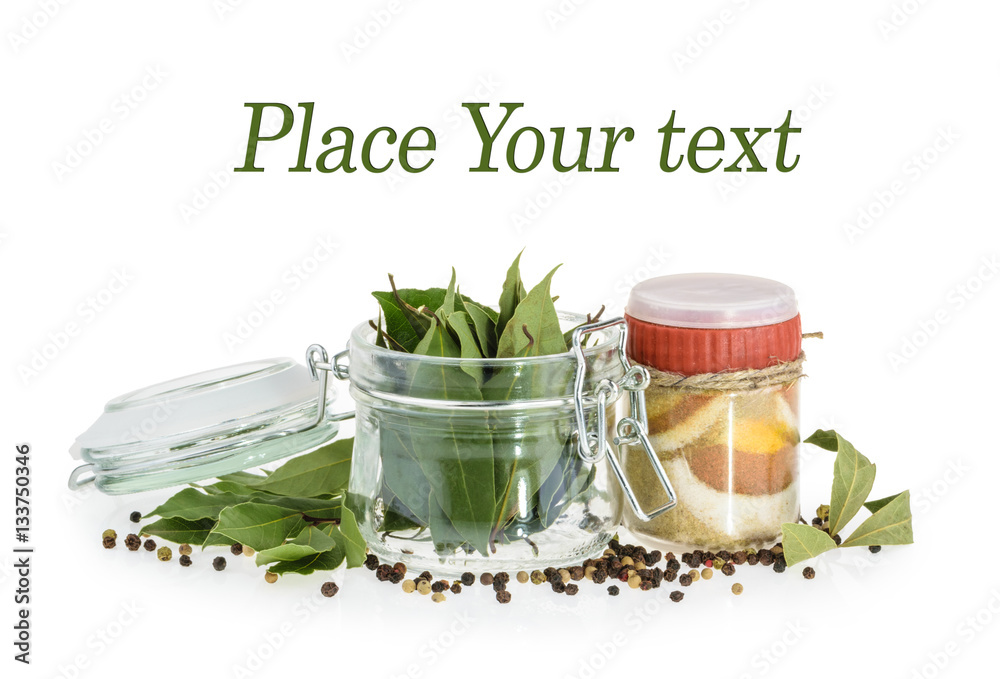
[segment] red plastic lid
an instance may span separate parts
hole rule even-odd
[[[796,359],[801,351],[801,324],[794,293],[788,286],[768,279],[731,274],[677,274],[644,281],[633,288],[626,309],[629,332],[627,350],[630,360],[664,371],[688,375],[747,369],[759,369]]]

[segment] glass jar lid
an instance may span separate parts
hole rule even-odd
[[[320,351],[322,364],[326,365],[326,353],[314,345],[307,354],[309,368],[289,358],[264,359],[210,370],[129,392],[109,401],[97,421],[77,438],[70,454],[86,463],[72,473],[69,484],[74,489],[91,482],[104,493],[116,495],[186,484],[240,471],[314,448],[336,437],[341,416],[329,415],[327,407],[335,398],[335,391],[327,388],[327,370],[319,369],[314,357]]]

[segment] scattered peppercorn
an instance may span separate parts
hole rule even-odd
[[[406,565],[401,562],[397,562],[392,566],[392,570],[400,574],[405,576],[407,569]]]
[[[460,594],[462,591],[462,585],[457,581],[451,584],[450,591],[454,594]]]
[[[264,576],[265,582],[271,584],[275,583],[278,579],[278,574],[270,571],[266,571]]]
[[[485,586],[488,586],[493,584],[494,579],[492,574],[485,572],[480,575],[480,583]]]
[[[190,556],[182,554],[179,559],[179,562],[182,567],[188,567],[192,564],[192,560]]]
[[[608,576],[607,571],[598,569],[593,574],[592,579],[595,584],[603,584],[606,580]]]
[[[773,565],[773,569],[775,573],[781,573],[785,572],[786,568],[786,562],[783,560],[776,560]]]
[[[364,563],[365,567],[372,571],[376,570],[379,565],[379,561],[377,557],[373,554],[367,554],[366,558]]]
[[[425,570],[417,578],[422,579],[430,583],[434,578],[430,572]]]
[[[166,546],[160,548],[157,552],[157,557],[160,561],[167,562],[171,560],[172,556],[172,552],[170,548]]]
[[[816,513],[817,517],[822,521],[826,521],[829,519],[830,507],[829,505],[821,505],[817,508]]]
[[[700,574],[698,570],[697,569],[693,569],[687,574],[692,578],[692,582],[697,582],[700,578]]]
[[[871,553],[878,553],[881,551],[882,547],[878,545],[873,545],[868,548]]]
[[[391,584],[398,584],[404,579],[404,575],[394,570],[390,572],[388,580]]]
[[[493,586],[494,591],[501,591],[506,589],[506,583],[502,579],[494,577]]]
[[[732,556],[732,562],[736,565],[742,565],[746,563],[748,558],[748,553],[745,551],[737,551]]]
[[[653,566],[660,561],[662,557],[662,553],[658,550],[653,551],[648,553],[645,558],[645,563],[649,566]]]
[[[516,574],[516,578],[518,582],[523,584],[529,582],[529,574],[525,571],[520,571]]]
[[[230,548],[231,553],[236,556],[242,555],[243,551],[243,545],[240,543],[234,543]]]
[[[429,582],[425,580],[421,579],[418,580],[416,588],[419,593],[423,595],[431,594],[431,586]]]
[[[117,538],[117,534],[115,530],[111,529],[106,529],[102,534],[102,538],[106,538],[110,537],[111,539],[116,540]]]
[[[739,595],[743,593],[743,588],[742,584],[738,583],[734,583],[731,590],[734,595]]]
[[[505,585],[509,583],[510,577],[508,573],[504,572],[499,572],[494,575],[494,581],[502,581]]]
[[[669,596],[670,600],[676,603],[682,601],[684,597],[684,592],[674,590]]]
[[[511,593],[505,590],[501,590],[496,593],[496,598],[498,602],[502,604],[508,604],[511,600]]]
[[[679,584],[686,587],[692,585],[692,577],[686,573],[679,576],[678,580]]]
[[[323,596],[329,598],[335,596],[339,591],[339,586],[333,581],[328,581],[322,585],[320,591]]]
[[[764,549],[759,551],[757,555],[759,563],[764,566],[771,566],[774,561],[774,556],[772,552],[768,549]]]
[[[713,576],[714,572],[711,568],[706,568],[702,570],[701,575],[704,580],[710,580]]]
[[[735,566],[731,563],[726,563],[721,569],[722,573],[727,576],[731,576],[735,574],[736,570]]]
[[[446,601],[446,596],[441,592],[436,592],[432,594],[432,601],[436,603],[441,603]]]
[[[566,585],[565,590],[565,594],[572,596],[577,594],[579,590],[578,585],[572,583]]]
[[[564,593],[566,589],[566,584],[560,579],[551,584],[551,588],[555,593],[560,594]]]
[[[377,568],[375,572],[377,580],[384,582],[385,581],[389,580],[390,574],[393,572],[391,567],[387,564],[380,564]]]
[[[415,591],[417,586],[415,582],[411,579],[407,579],[402,581],[402,590],[406,593],[411,593]]]
[[[253,557],[255,554],[255,550],[252,548],[248,546],[244,545],[243,548],[243,552],[242,550],[243,555],[249,557]]]
[[[617,596],[619,595],[620,591],[619,587],[615,585],[610,585],[612,586],[609,586],[607,591],[610,596]]]
[[[582,566],[577,566],[569,569],[570,576],[572,580],[577,581],[584,579],[585,575],[585,570]]]
[[[221,571],[225,570],[227,564],[225,557],[219,556],[214,559],[212,563],[213,567],[216,571]]]
[[[140,539],[137,535],[133,534],[129,534],[125,539],[124,543],[129,551],[136,551],[140,548],[142,543]]]
[[[545,575],[541,571],[537,570],[533,570],[530,576],[530,580],[532,584],[538,585],[544,583],[546,579]]]
[[[759,557],[755,554],[748,554],[746,563],[751,566],[759,564]]]
[[[664,580],[668,582],[673,582],[677,577],[677,571],[673,569],[669,569],[664,572]]]
[[[102,538],[102,543],[105,549],[113,549],[116,545],[116,541],[114,537],[106,536]]]
[[[562,568],[558,572],[564,584],[569,582],[571,578],[571,575],[568,569]]]
[[[156,550],[156,545],[155,541],[151,539],[147,539],[143,544],[144,550],[151,552]]]
[[[470,572],[464,572],[461,577],[461,583],[466,586],[472,586],[475,582],[475,575]]]
[[[431,592],[438,593],[443,592],[446,588],[443,581],[436,581],[431,584]]]
[[[833,539],[836,545],[841,545],[842,541],[842,537],[838,534],[833,535]]]
[[[137,511],[133,511],[130,515],[130,521],[133,523],[139,523],[142,518],[141,512]]]
[[[814,579],[816,574],[815,570],[811,567],[805,567],[802,572],[804,578],[809,580]]]
[[[639,588],[642,582],[641,578],[637,575],[633,575],[628,578],[627,583],[630,588],[635,589]]]
[[[192,547],[188,544],[184,543],[179,546],[178,550],[181,555],[191,555],[193,552]]]
[[[824,520],[818,517],[814,517],[811,521],[811,524],[816,527],[821,527],[824,521]]]

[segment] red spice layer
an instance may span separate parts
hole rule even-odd
[[[685,456],[694,475],[711,487],[722,492],[733,492],[746,495],[761,495],[778,493],[788,487],[797,476],[798,458],[796,445],[788,445],[772,455],[734,450],[731,455],[727,445],[710,445],[686,449]],[[732,487],[730,487],[730,468],[732,468]]]

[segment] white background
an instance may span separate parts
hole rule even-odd
[[[49,677],[354,675],[607,677],[678,671],[716,676],[964,676],[995,663],[1000,587],[995,561],[997,270],[996,213],[997,3],[972,1],[850,0],[833,5],[785,1],[688,3],[514,2],[488,7],[466,2],[267,3],[247,0],[157,3],[6,0],[0,20],[0,87],[3,94],[0,235],[5,367],[0,506],[3,676]],[[737,573],[746,593],[734,598],[725,577],[695,584],[680,605],[628,590],[615,600],[589,585],[574,599],[518,584],[505,608],[480,586],[439,606],[375,581],[366,570],[334,574],[342,593],[330,601],[317,598],[321,575],[268,586],[246,558],[219,575],[201,557],[190,570],[98,544],[104,527],[127,533],[129,511],[152,508],[166,493],[120,499],[66,491],[70,445],[115,394],[195,370],[273,355],[299,356],[314,341],[339,349],[351,328],[376,310],[368,291],[385,287],[387,271],[407,286],[443,285],[454,264],[467,294],[494,300],[509,260],[525,245],[524,268],[529,285],[557,262],[566,263],[554,281],[563,308],[587,312],[603,303],[620,313],[630,284],[649,275],[708,270],[762,275],[787,282],[798,292],[804,328],[827,336],[808,342],[802,430],[835,427],[878,464],[876,496],[912,489],[915,546],[827,554],[814,581],[752,568]],[[309,164],[321,150],[321,131],[345,124],[361,139],[378,125],[432,127],[439,137],[433,166],[420,175],[291,173],[299,130],[259,151],[264,174],[238,174],[250,121],[247,101],[316,102]],[[470,175],[479,147],[462,101],[524,102],[513,127],[632,125],[637,137],[616,152],[619,174],[556,175],[547,159],[530,174]],[[802,158],[794,172],[747,175],[658,171],[659,129],[674,109],[685,128],[776,127],[790,108],[803,131],[789,145]],[[12,501],[14,444],[34,446],[33,665],[13,663]],[[803,450],[803,509],[806,514],[828,498],[833,455]],[[253,315],[255,304],[277,290],[284,301],[265,317]],[[225,338],[251,319],[256,326],[235,345]]]

